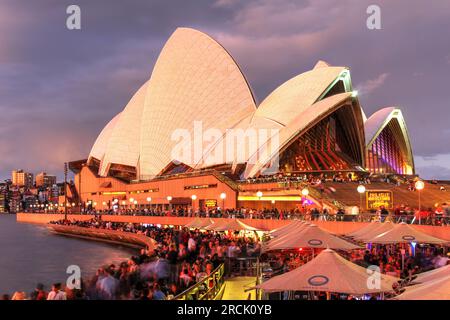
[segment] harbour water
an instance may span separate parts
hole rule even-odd
[[[33,290],[38,282],[44,283],[47,291],[52,283],[57,282],[65,283],[67,277],[66,270],[69,265],[79,265],[84,279],[95,274],[98,267],[112,263],[119,263],[129,258],[136,253],[136,249],[118,245],[66,237],[52,234],[44,226],[31,224],[17,223],[15,215],[0,214],[0,294],[6,293],[11,294],[15,291],[25,291],[27,294]]]

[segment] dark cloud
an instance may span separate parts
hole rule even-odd
[[[450,168],[441,166],[437,166],[429,165],[431,166],[417,167],[416,169],[418,174],[427,178],[428,179],[450,180]]]
[[[382,30],[371,31],[366,28],[366,8],[373,1],[250,0],[246,1],[224,0],[171,1],[53,0],[27,1],[3,0],[0,5],[0,110],[3,119],[0,129],[0,177],[7,178],[12,169],[18,167],[33,171],[45,170],[60,174],[62,162],[86,157],[97,135],[107,121],[123,108],[131,96],[148,77],[164,43],[178,25],[197,28],[217,38],[237,60],[260,101],[284,81],[311,68],[319,58],[334,64],[350,66],[354,85],[363,88],[360,99],[368,116],[382,106],[401,105],[408,123],[415,154],[423,156],[450,153],[450,133],[448,129],[448,74],[450,70],[450,42],[446,41],[450,27],[450,3],[446,1],[377,1],[382,10]],[[82,10],[82,31],[70,31],[65,28],[66,8],[70,4],[79,4]]]

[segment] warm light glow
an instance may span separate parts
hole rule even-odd
[[[104,201],[102,203],[103,206],[106,206],[107,203]]]
[[[363,193],[367,190],[366,189],[364,185],[359,185],[357,188],[358,193],[362,194]]]
[[[264,195],[263,194],[261,191],[258,191],[256,194],[257,197],[260,198]]]
[[[420,191],[420,190],[424,189],[425,184],[424,183],[424,182],[420,180],[415,183],[415,188]]]
[[[307,188],[303,188],[305,189],[302,189],[301,194],[304,196],[308,196],[309,194],[309,190]]]
[[[276,201],[300,201],[302,200],[301,196],[265,196],[261,197],[253,196],[238,196],[238,201],[256,201],[260,200],[269,201],[275,200]]]
[[[130,198],[129,200],[132,204],[134,202],[134,198]]]
[[[122,201],[122,205],[125,205],[126,203],[126,201]]]
[[[352,97],[354,97],[358,96],[358,92],[359,91],[355,90],[353,91],[352,92]]]
[[[138,201],[136,199],[134,202],[134,205],[137,205],[138,203]]]
[[[271,200],[271,203],[274,204],[275,204],[275,200]]]
[[[197,196],[196,195],[192,195],[191,198],[194,202],[197,198]]]
[[[146,198],[147,202],[151,202],[152,200],[152,198],[150,197],[148,197]]]
[[[170,201],[172,200],[172,196],[167,196],[167,200]]]
[[[97,206],[97,202],[94,202],[93,205],[94,207]]]
[[[220,196],[221,199],[225,199],[226,197],[226,193],[221,193]]]

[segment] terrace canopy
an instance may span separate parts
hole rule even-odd
[[[407,287],[405,292],[394,298],[396,300],[450,300],[450,275],[446,276],[446,277],[420,284],[409,287]]]
[[[407,224],[403,222],[394,226],[391,230],[381,234],[367,241],[367,242],[384,244],[405,243],[416,242],[416,243],[439,244],[443,244],[448,242],[448,241],[437,238],[422,232]]]
[[[318,256],[309,262],[289,272],[272,278],[256,287],[269,292],[286,291],[320,291],[358,295],[369,293],[376,293],[393,291],[392,285],[401,280],[395,277],[379,274],[380,278],[380,282],[378,286],[374,285],[370,285],[370,279],[366,269],[347,260],[331,249],[325,249]]]
[[[281,250],[286,250],[300,248],[320,248],[324,249],[328,248],[342,250],[360,249],[361,247],[353,244],[333,235],[317,226],[313,224],[305,226],[300,232],[292,232],[285,236],[279,239],[275,239],[276,241],[271,241],[264,247],[264,251]]]

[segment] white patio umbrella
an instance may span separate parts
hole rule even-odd
[[[352,238],[364,235],[373,230],[377,228],[381,225],[381,222],[375,221],[376,222],[371,222],[363,227],[346,235],[347,236]]]
[[[198,217],[196,218],[184,226],[184,227],[189,228],[202,229],[212,224],[213,222],[214,221],[209,218],[205,218],[203,219]]]
[[[250,226],[244,223],[238,219],[233,219],[229,221],[225,221],[225,222],[218,225],[213,224],[207,228],[210,228],[210,230],[219,231],[228,231],[226,230],[240,231],[244,230],[245,231],[258,231],[259,229]]]
[[[416,279],[413,280],[414,283],[424,283],[440,279],[445,277],[450,276],[450,265],[447,265],[442,267],[418,274]]]
[[[384,244],[403,243],[407,243],[414,242],[418,243],[437,244],[443,244],[448,242],[448,241],[437,238],[420,231],[409,225],[403,222],[395,225],[392,229],[373,238],[369,240],[366,240],[367,242]]]
[[[277,237],[285,235],[293,230],[295,230],[301,226],[305,224],[305,222],[304,221],[294,220],[288,224],[281,227],[273,230],[269,232],[270,236],[275,237]]]
[[[226,223],[226,220],[219,220],[217,219],[215,220],[209,225],[203,228],[206,230],[214,230],[216,228],[220,228],[218,227]]]
[[[368,272],[366,268],[357,265],[347,260],[331,249],[325,249],[318,256],[309,262],[289,272],[272,278],[255,287],[269,292],[286,291],[321,291],[337,293],[344,293],[356,295],[360,295],[368,293],[377,293],[393,291],[392,285],[401,280],[395,277],[389,276],[379,273]]]
[[[435,280],[412,286],[406,287],[406,291],[392,299],[399,300],[450,300],[450,276],[446,276]]]
[[[295,234],[297,234],[301,232],[307,227],[311,225],[310,223],[304,222],[302,223],[297,223],[294,227],[289,229],[283,234],[281,234],[277,237],[271,239],[264,244],[266,246],[270,246],[281,242],[285,240],[289,237]]]
[[[263,247],[263,251],[282,250],[301,248],[327,248],[345,250],[360,249],[361,247],[353,244],[329,233],[316,225],[312,224],[305,226],[300,232],[292,232],[287,235],[286,236],[269,243]]]
[[[354,237],[354,240],[365,242],[369,242],[368,240],[372,239],[377,236],[386,232],[389,231],[394,228],[395,224],[391,222],[385,222],[383,223],[378,223],[378,226],[365,234],[362,234]]]

